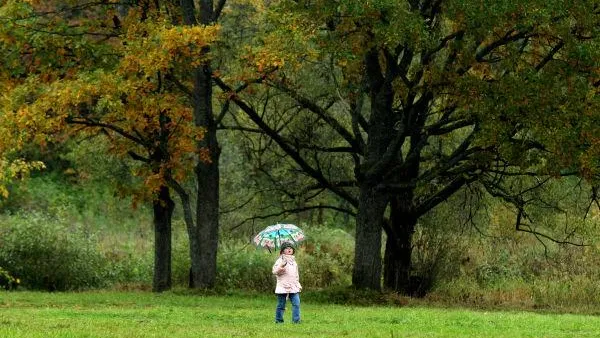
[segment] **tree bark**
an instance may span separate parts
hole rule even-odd
[[[356,288],[379,290],[381,289],[381,249],[382,225],[384,213],[388,202],[386,195],[380,193],[370,184],[363,184],[360,188],[359,205],[356,223],[355,248],[354,268],[352,278],[352,283]]]
[[[412,239],[415,228],[417,222],[416,218],[412,216],[408,206],[412,205],[412,200],[404,198],[395,195],[390,202],[391,209],[390,220],[390,226],[386,228],[387,239],[384,257],[384,288],[402,293],[408,295],[412,294],[411,280],[412,260]]]
[[[195,251],[191,253],[193,259],[192,262],[192,275],[190,281],[190,287],[195,288],[212,288],[215,283],[217,268],[217,257],[219,230],[219,168],[218,164],[220,155],[220,150],[217,143],[216,132],[216,127],[211,125],[212,131],[207,131],[204,141],[210,150],[211,158],[211,163],[200,162],[196,168],[196,173],[198,184],[196,215],[197,233],[195,239],[198,243],[189,247]]]
[[[174,208],[174,203],[170,195],[169,188],[161,185],[158,196],[153,202],[154,230],[155,237],[153,289],[154,292],[162,292],[170,289],[172,285],[171,274],[172,241],[171,240],[171,225],[172,215]]]
[[[212,111],[212,85],[211,70],[209,65],[205,65],[195,71],[194,91],[196,99],[194,103],[194,115],[196,125],[206,130],[203,140],[199,141],[198,148],[208,150],[210,159],[198,162],[195,169],[195,173],[197,184],[195,231],[191,232],[190,245],[192,263],[190,281],[190,288],[213,288],[216,277],[216,258],[218,247],[219,225],[219,167],[220,149],[217,138],[217,130]]]

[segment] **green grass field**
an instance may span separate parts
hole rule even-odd
[[[302,323],[298,325],[289,323],[290,310],[286,311],[286,324],[273,324],[275,298],[268,295],[205,296],[173,293],[155,294],[147,292],[92,292],[70,293],[8,292],[0,292],[0,338],[107,337],[275,337],[516,337],[600,337],[600,317],[568,314],[546,314],[522,312],[488,312],[467,310],[418,307],[363,307],[302,303]]]

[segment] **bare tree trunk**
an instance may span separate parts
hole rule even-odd
[[[213,130],[206,133],[204,142],[206,142],[211,152],[211,163],[199,163],[196,169],[196,174],[198,182],[196,224],[198,245],[195,252],[196,264],[192,263],[192,270],[191,287],[198,288],[210,288],[214,286],[216,277],[217,267],[217,257],[219,230],[219,169],[218,164],[219,160],[220,150],[217,143],[215,126],[212,125]]]
[[[376,191],[372,185],[368,184],[363,184],[360,189],[359,204],[359,208],[356,221],[355,249],[354,268],[352,278],[353,285],[358,288],[380,290],[381,286],[381,252],[380,254],[382,231],[382,225],[384,213],[388,202],[386,196]]]
[[[412,238],[417,221],[405,207],[410,205],[412,201],[403,199],[396,196],[391,200],[391,215],[390,226],[386,228],[387,239],[384,257],[384,287],[388,289],[409,295],[411,294],[412,246]]]
[[[154,249],[154,265],[153,288],[153,292],[162,292],[170,289],[172,285],[171,274],[171,259],[172,255],[171,226],[172,215],[174,208],[174,203],[171,198],[169,188],[165,186],[161,186],[159,191],[158,198],[154,200],[153,205],[154,227],[155,238]]]

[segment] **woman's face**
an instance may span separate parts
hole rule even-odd
[[[284,247],[283,254],[289,255],[293,255],[294,251],[294,249],[290,247],[286,247],[285,249]]]

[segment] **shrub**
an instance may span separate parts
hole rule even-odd
[[[275,259],[275,254],[270,254],[266,251],[258,249],[249,244],[231,241],[220,245],[218,256],[217,285],[228,290],[236,289],[262,291],[266,292],[274,289],[274,277],[271,272],[271,269]]]
[[[174,232],[172,251],[172,279],[173,285],[178,285],[186,287],[189,285],[191,262],[189,248],[189,243],[187,235],[179,235]]]
[[[350,283],[351,272],[353,264],[353,238],[347,233],[339,229],[334,229],[323,227],[317,227],[308,231],[310,238],[297,249],[296,256],[299,266],[301,283],[305,289],[317,289],[334,286],[344,286]],[[239,289],[266,292],[274,291],[275,279],[271,271],[273,264],[277,258],[278,252],[270,253],[266,250],[256,248],[252,244],[228,239],[220,244],[217,259],[217,286],[229,290]],[[178,254],[174,256],[174,261],[173,274],[179,284],[183,276],[187,276],[189,271],[181,269],[189,268],[189,265],[178,263],[184,261],[181,257],[183,251],[178,249]]]
[[[413,244],[412,261],[413,265],[409,283],[409,293],[413,296],[422,297],[429,292],[436,285],[453,279],[460,275],[460,263],[464,254],[465,248],[461,238],[454,233],[437,225],[431,225],[431,221],[426,220],[416,228],[413,238]]]
[[[30,289],[53,290],[73,290],[105,286],[106,265],[103,255],[99,252],[93,234],[87,233],[75,225],[67,226],[61,220],[36,213],[32,213],[28,215],[15,215],[5,219],[0,227],[0,266],[4,267],[20,278],[23,286]]]
[[[153,253],[151,250],[146,252],[136,252],[133,248],[125,247],[113,248],[108,250],[105,248],[103,253],[106,263],[104,275],[105,280],[105,284],[114,284],[118,287],[124,288],[147,289],[151,288],[153,273]]]
[[[345,286],[350,284],[354,260],[354,239],[352,235],[341,229],[320,226],[309,229],[307,242],[303,244],[303,249],[301,253],[298,257],[301,270],[301,277],[304,285],[308,288],[319,288],[335,286]]]
[[[597,308],[597,304],[600,302],[600,285],[598,285],[597,279],[590,278],[585,276],[565,276],[561,278],[557,277],[551,280],[536,279],[530,286],[535,304],[536,308],[541,308],[576,311],[588,308],[592,309]]]
[[[2,288],[6,290],[12,290],[17,288],[17,287],[20,283],[20,279],[18,278],[13,277],[10,273],[1,267],[0,268],[0,288]]]
[[[366,289],[358,289],[352,286],[334,286],[329,288],[314,291],[310,290],[304,292],[303,299],[315,303],[335,304],[344,305],[363,306],[380,305],[391,305],[395,306],[400,305],[406,305],[409,299],[396,293],[384,292]]]

